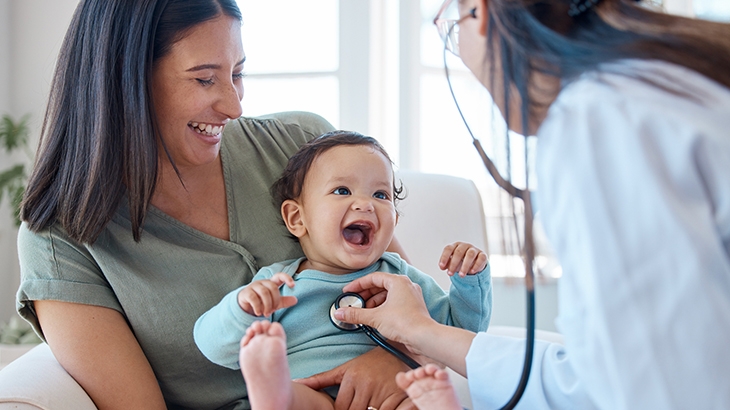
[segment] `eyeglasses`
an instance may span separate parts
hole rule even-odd
[[[472,8],[466,16],[459,16],[457,3],[452,0],[445,0],[433,21],[445,46],[445,48],[453,54],[459,56],[458,36],[459,28],[459,23],[468,18],[476,18],[476,8]]]

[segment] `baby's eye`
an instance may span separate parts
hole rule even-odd
[[[377,191],[377,192],[373,194],[373,197],[377,199],[386,200],[390,199],[389,198],[389,194],[384,191]]]
[[[348,188],[344,187],[338,187],[332,192],[336,195],[350,195],[350,191]]]
[[[195,80],[198,81],[201,85],[206,86],[212,85],[214,82],[212,78],[208,79],[201,79],[199,78]]]

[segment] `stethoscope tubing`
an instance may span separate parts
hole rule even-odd
[[[421,366],[420,364],[404,353],[390,344],[377,330],[369,326],[365,325],[361,325],[361,329],[376,343],[381,347],[398,358],[412,369],[415,369]]]
[[[498,410],[512,410],[518,403],[524,394],[530,375],[534,352],[535,324],[535,297],[533,263],[534,251],[532,233],[532,206],[529,186],[524,189],[517,188],[502,177],[494,163],[486,154],[481,145],[480,141],[476,139],[457,101],[450,79],[449,70],[446,58],[447,54],[446,39],[444,39],[443,62],[448,87],[460,116],[485,167],[496,183],[513,197],[522,199],[525,207],[525,245],[524,249],[526,302],[526,342],[523,366],[519,382],[513,394],[506,404]],[[449,30],[449,37],[454,27]]]

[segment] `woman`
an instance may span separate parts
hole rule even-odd
[[[730,26],[660,14],[626,0],[460,0],[458,46],[463,61],[489,91],[513,130],[530,135],[536,132],[538,142],[537,199],[546,233],[563,267],[558,325],[566,340],[565,347],[537,342],[528,386],[520,404],[525,408],[628,409],[730,408],[730,393],[726,379],[730,358],[726,342],[730,336],[730,80]],[[507,402],[517,384],[523,360],[524,342],[435,325],[424,313],[418,289],[404,279],[374,274],[344,288],[376,297],[367,306],[382,304],[371,310],[345,309],[337,313],[337,319],[374,326],[385,336],[405,344],[411,350],[444,363],[468,377],[475,409],[496,408]],[[445,387],[444,376],[430,368],[398,377],[421,408],[430,408],[434,400],[420,400]]]
[[[242,373],[213,365],[200,354],[193,341],[193,324],[199,315],[217,303],[229,290],[247,283],[259,267],[280,260],[301,256],[301,249],[288,236],[268,191],[297,147],[333,127],[320,117],[305,113],[288,113],[259,118],[240,118],[244,56],[241,41],[241,16],[234,0],[170,0],[166,1],[90,0],[79,3],[61,49],[36,164],[22,204],[23,223],[18,239],[22,281],[18,294],[19,313],[35,326],[64,368],[77,380],[100,409],[249,408]],[[406,397],[392,379],[403,366],[386,352],[375,350],[339,368],[337,379],[342,382],[337,408],[363,409],[369,405],[392,410]]]

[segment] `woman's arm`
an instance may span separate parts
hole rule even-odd
[[[99,409],[165,409],[166,407],[160,388],[151,367],[123,316],[115,310],[103,307],[56,301],[35,301],[34,306],[46,339],[54,355],[67,372],[84,388]]]
[[[404,260],[410,264],[411,262],[407,256],[404,249],[395,236],[394,236],[386,251],[391,252],[398,253],[401,257]]]

